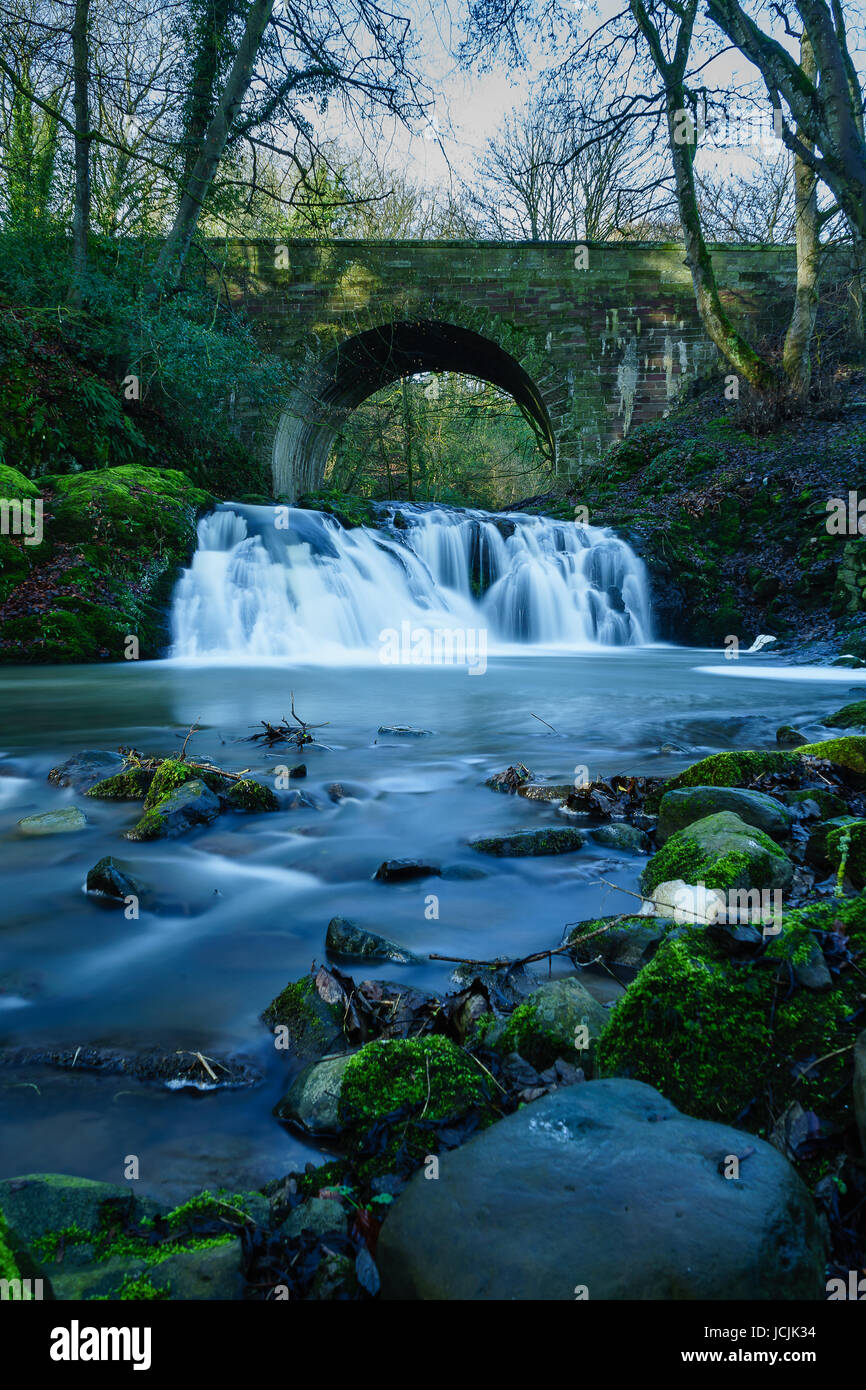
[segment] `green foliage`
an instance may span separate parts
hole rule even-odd
[[[325,473],[330,489],[377,499],[400,498],[498,509],[550,486],[549,462],[539,440],[517,404],[500,388],[472,377],[445,373],[410,378],[383,388],[360,406],[350,417],[337,440]]]

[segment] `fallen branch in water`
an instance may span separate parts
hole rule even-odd
[[[619,917],[601,927],[556,947],[536,952],[521,958],[496,958],[492,960],[480,960],[471,958],[453,957],[429,952],[428,959],[481,967],[493,970],[511,968],[547,959],[555,955],[566,953],[587,941],[612,929],[624,916]],[[580,923],[566,923],[566,927],[580,925]]]
[[[296,713],[294,705],[294,693],[291,691],[291,717],[295,722],[296,727],[292,727],[284,715],[281,724],[275,725],[265,720],[261,721],[263,731],[254,733],[248,741],[262,740],[270,746],[276,743],[293,742],[299,749],[313,741],[311,730],[329,726],[327,721],[315,724],[302,720]]]

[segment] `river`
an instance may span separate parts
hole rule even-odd
[[[768,651],[729,662],[722,653],[646,644],[552,651],[538,644],[487,656],[483,675],[460,665],[412,666],[350,659],[328,664],[282,658],[264,661],[252,651],[100,666],[4,669],[0,687],[0,916],[0,1042],[3,1046],[100,1045],[243,1053],[262,1069],[261,1085],[239,1091],[174,1091],[121,1077],[29,1069],[0,1071],[0,1176],[49,1170],[120,1182],[127,1155],[139,1157],[141,1190],[180,1199],[208,1184],[240,1191],[318,1158],[320,1152],[272,1119],[289,1072],[258,1015],[283,986],[323,958],[327,921],[342,914],[416,951],[475,958],[523,954],[559,944],[565,924],[631,908],[635,900],[599,882],[604,878],[634,892],[644,859],[588,843],[575,855],[492,861],[468,849],[469,837],[557,820],[555,806],[496,794],[482,784],[488,775],[520,760],[540,777],[568,783],[582,767],[590,778],[616,773],[669,774],[709,752],[731,747],[774,747],[776,726],[786,723],[821,738],[820,718],[864,690],[858,672],[785,666]],[[232,771],[246,768],[272,783],[277,765],[306,763],[308,776],[297,784],[317,805],[269,815],[223,815],[209,827],[178,839],[131,845],[118,837],[139,815],[137,806],[78,798],[47,783],[48,770],[82,749],[132,747],[149,754],[176,754],[191,725],[200,725],[189,751]],[[136,922],[84,894],[85,871],[107,853],[129,864],[154,893]],[[298,753],[247,741],[258,722],[288,715],[291,694],[323,746]],[[74,802],[86,809],[88,827],[77,834],[28,839],[16,833],[19,818]],[[422,858],[443,866],[443,877],[396,885],[372,880],[378,864],[391,857]],[[418,966],[365,967],[361,974],[443,988],[451,967],[432,961]],[[430,730],[423,738],[378,733],[381,725]],[[339,780],[355,795],[334,803],[326,788]],[[611,998],[611,986],[599,980],[600,997]]]

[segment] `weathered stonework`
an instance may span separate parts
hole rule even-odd
[[[453,370],[480,376],[511,392],[533,421],[561,473],[570,472],[638,424],[666,413],[689,379],[721,370],[718,354],[701,329],[682,246],[674,243],[528,243],[341,240],[233,243],[225,279],[231,299],[249,315],[266,346],[292,361],[296,386],[289,400],[280,403],[266,433],[277,493],[293,497],[320,484],[333,439],[350,412],[375,391],[402,376],[424,370]],[[782,328],[789,310],[795,274],[793,247],[718,247],[712,253],[727,309],[753,337]]]

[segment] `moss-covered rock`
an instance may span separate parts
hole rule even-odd
[[[844,799],[824,788],[815,788],[810,787],[793,790],[788,790],[781,793],[782,798],[787,805],[799,808],[811,801],[817,808],[818,814],[828,819],[845,814],[847,810],[847,804]]]
[[[684,787],[746,787],[768,772],[786,772],[796,766],[798,754],[809,750],[802,748],[794,752],[747,750],[712,754],[689,767],[673,777],[665,784],[665,792]]]
[[[133,841],[144,841],[180,835],[197,826],[208,824],[219,815],[221,807],[217,797],[202,780],[195,777],[185,781],[169,794],[162,797],[148,809],[134,827],[124,833],[124,838]]]
[[[480,837],[470,841],[470,847],[479,852],[498,857],[518,857],[552,855],[572,852],[582,848],[585,837],[577,830],[570,827],[546,827],[541,829],[518,831],[498,836]]]
[[[821,722],[827,727],[839,728],[866,727],[866,701],[858,701],[847,704]]]
[[[233,810],[251,813],[275,812],[279,807],[278,799],[272,789],[251,778],[241,778],[231,784],[226,794],[226,802]]]
[[[369,1043],[353,1056],[342,1075],[338,1111],[346,1145],[358,1160],[358,1170],[363,1178],[391,1170],[410,1171],[438,1149],[437,1129],[446,1122],[456,1121],[471,1111],[477,1112],[482,1123],[494,1118],[486,1074],[477,1062],[446,1036],[429,1036],[401,1039],[382,1039]],[[387,1142],[370,1144],[370,1132],[388,1117],[396,1119]]]
[[[583,1067],[591,1074],[594,1045],[608,1022],[608,1012],[576,978],[566,978],[544,983],[512,1012],[496,1048],[505,1055],[515,1051],[538,1070],[544,1070],[560,1058]]]
[[[858,736],[849,736],[803,745],[797,751],[798,755],[815,757],[825,759],[855,774],[859,777],[866,778],[866,737]]]
[[[632,976],[652,958],[661,942],[674,926],[673,920],[669,918],[627,915],[613,916],[581,922],[568,929],[562,941],[572,947],[569,954],[576,964],[584,964],[599,958],[615,972],[629,972]]]
[[[144,804],[145,811],[155,808],[162,800],[193,780],[202,781],[211,792],[220,793],[231,784],[229,780],[211,771],[179,759],[165,759],[159,766],[153,776]]]
[[[649,894],[661,883],[676,880],[695,885],[702,882],[707,888],[723,890],[754,888],[788,889],[793,879],[793,867],[790,860],[773,840],[762,831],[746,823],[732,812],[720,812],[689,825],[670,837],[645,868],[641,877],[641,888]]]
[[[113,800],[145,800],[154,778],[154,771],[140,766],[131,766],[121,772],[96,783],[86,791],[85,795],[98,799]]]
[[[659,804],[659,818],[656,832],[657,842],[661,845],[672,834],[692,823],[721,811],[732,811],[748,824],[754,826],[777,839],[782,839],[789,832],[793,819],[792,813],[776,798],[756,791],[724,786],[692,786],[666,791]]]
[[[652,1084],[686,1113],[706,1118],[740,1119],[757,1132],[763,1132],[794,1098],[832,1123],[847,1123],[851,1058],[846,1042],[854,1040],[858,976],[852,969],[844,973],[829,992],[792,987],[788,962],[792,957],[807,960],[816,940],[841,928],[859,950],[866,946],[866,896],[808,906],[785,914],[782,932],[753,960],[734,959],[702,928],[683,928],[669,937],[616,1005],[597,1049],[597,1064],[602,1075],[623,1075]]]
[[[285,1049],[302,1058],[320,1058],[332,1051],[341,1050],[347,1046],[343,1025],[343,1011],[338,1005],[329,1003],[319,992],[316,986],[316,977],[311,974],[287,985],[262,1014],[263,1021],[272,1029],[284,1030]]]
[[[866,883],[866,820],[858,819],[832,830],[827,836],[826,847],[827,858],[834,869],[842,871],[843,877],[847,878],[855,887],[862,888]]]
[[[46,518],[41,545],[18,545],[14,585],[0,590],[0,660],[19,662],[86,661],[156,656],[166,642],[165,608],[178,567],[187,561],[195,546],[197,516],[215,500],[178,471],[130,464],[39,479]]]

